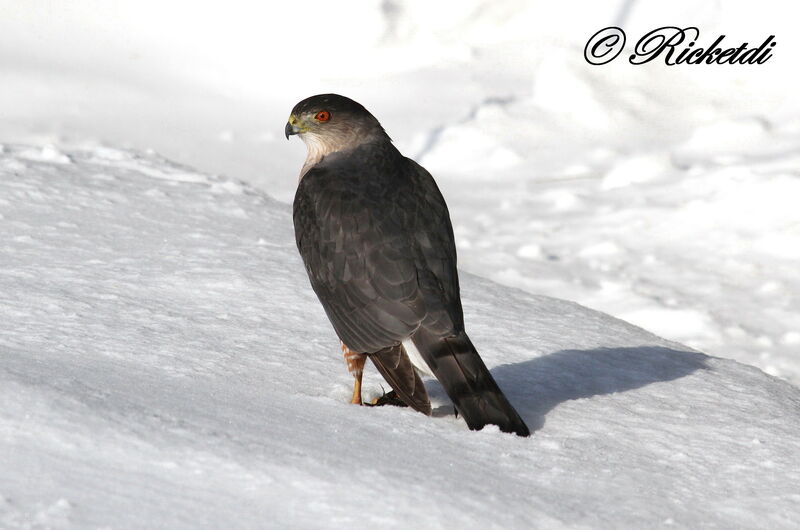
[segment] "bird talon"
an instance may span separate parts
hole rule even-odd
[[[385,393],[381,396],[377,398],[373,399],[371,403],[365,403],[365,405],[370,406],[384,406],[388,405],[402,407],[408,407],[408,405],[400,399],[393,389],[391,392]]]

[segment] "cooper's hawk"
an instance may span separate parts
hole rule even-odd
[[[415,368],[434,374],[472,430],[494,423],[504,431],[527,437],[529,430],[496,383],[465,332],[456,265],[456,248],[447,206],[431,175],[422,167],[399,152],[376,118],[359,103],[334,93],[309,97],[294,106],[285,129],[286,138],[298,133],[308,148],[294,202],[294,224],[297,244],[312,285],[342,343],[342,349],[349,368],[355,379],[353,402],[361,404],[361,374],[367,356],[406,405],[426,414],[432,413],[427,393]],[[421,360],[411,360],[403,343],[418,350]]]

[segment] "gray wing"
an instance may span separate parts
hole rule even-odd
[[[374,352],[399,343],[410,336],[423,323],[438,329],[463,327],[455,261],[455,247],[447,208],[432,178],[424,169],[399,155],[392,160],[379,159],[375,164],[343,164],[314,168],[305,175],[299,184],[294,204],[294,218],[296,241],[312,285],[340,339],[353,351]]]
[[[412,159],[406,159],[409,165],[408,173],[414,190],[413,201],[414,213],[410,221],[413,231],[413,238],[417,260],[419,284],[427,303],[427,313],[423,325],[432,332],[444,335],[451,335],[463,330],[464,326],[457,268],[457,256],[453,231],[448,209],[442,195],[430,173]]]

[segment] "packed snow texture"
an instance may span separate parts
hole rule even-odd
[[[281,4],[235,0],[223,3],[79,0],[68,2],[0,0],[0,141],[65,146],[121,145],[154,150],[193,167],[247,181],[283,201],[290,200],[303,155],[302,143],[283,140],[283,126],[293,103],[316,92],[339,92],[361,101],[377,115],[402,151],[431,169],[450,200],[463,269],[530,292],[575,300],[712,354],[733,357],[796,383],[800,382],[800,213],[800,115],[796,28],[800,8],[785,0],[640,2],[619,0],[549,2],[476,0],[442,2],[370,0],[349,6],[320,0]],[[667,25],[695,25],[700,28],[699,48],[724,34],[723,46],[754,45],[775,34],[774,57],[762,65],[629,65],[625,53],[604,67],[584,62],[583,45],[598,29],[614,24],[626,29],[630,49],[645,32]]]
[[[438,528],[649,528],[664,525],[698,528],[797,528],[800,518],[800,389],[753,367],[705,355],[573,302],[533,295],[462,272],[467,329],[498,382],[534,432],[529,439],[505,434],[492,427],[473,433],[457,418],[440,386],[428,380],[434,407],[433,418],[400,408],[361,408],[348,404],[351,383],[332,330],[307,281],[293,241],[290,207],[241,182],[202,174],[149,154],[106,148],[79,151],[5,145],[0,155],[0,528]],[[377,375],[366,375],[366,395],[373,398],[383,391]]]

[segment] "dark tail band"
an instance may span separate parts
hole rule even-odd
[[[497,425],[502,431],[514,433],[520,436],[530,436],[530,430],[500,389],[465,332],[446,338],[439,337],[420,329],[413,337],[414,343],[466,422],[470,429],[478,430],[489,424]]]

